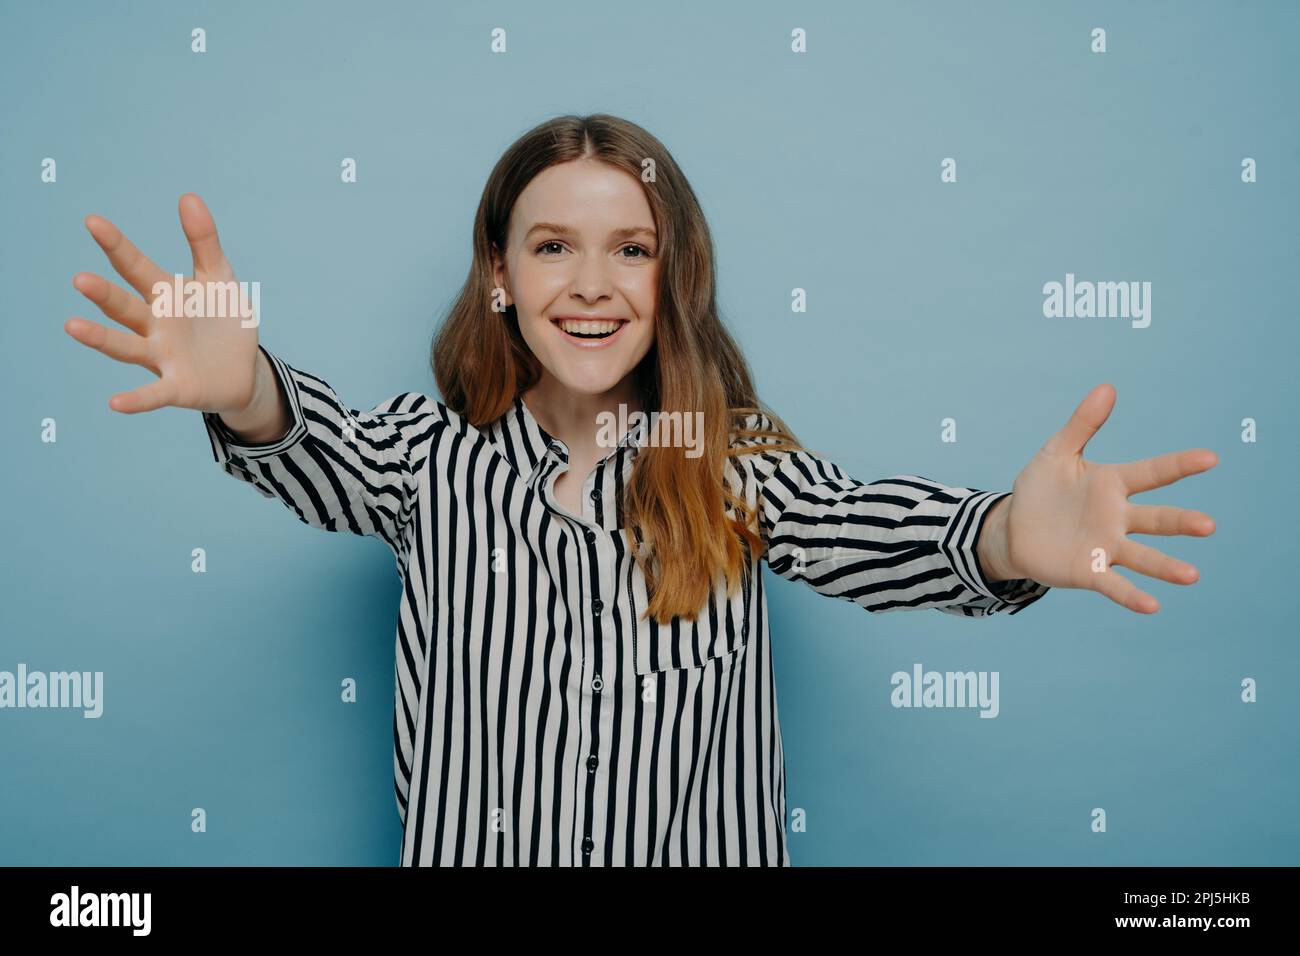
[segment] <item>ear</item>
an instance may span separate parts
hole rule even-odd
[[[493,243],[490,247],[491,264],[493,276],[493,288],[499,287],[505,289],[505,302],[506,306],[513,305],[513,298],[510,292],[508,275],[501,250]]]

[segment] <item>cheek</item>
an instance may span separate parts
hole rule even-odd
[[[628,358],[632,364],[638,362],[650,351],[653,346],[655,335],[653,320],[637,322],[637,330],[635,338],[630,338],[626,345]]]
[[[628,297],[642,317],[650,317],[654,314],[656,301],[658,284],[655,270],[645,270],[645,275],[631,285],[628,290]]]
[[[519,262],[513,277],[512,293],[517,305],[521,306],[531,313],[541,311],[564,289],[566,280],[559,270],[540,268],[534,260],[524,259]]]

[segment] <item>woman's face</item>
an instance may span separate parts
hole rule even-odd
[[[568,390],[589,395],[605,394],[631,373],[653,345],[659,248],[651,210],[637,178],[597,160],[579,159],[546,168],[525,187],[512,210],[505,257],[494,262],[495,285],[505,290],[505,304],[515,306],[522,337],[549,374]]]

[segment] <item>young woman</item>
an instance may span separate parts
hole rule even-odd
[[[217,462],[320,529],[376,535],[391,545],[404,586],[396,638],[394,736],[396,800],[404,826],[401,864],[787,864],[783,762],[760,559],[776,573],[872,611],[930,608],[971,617],[1021,610],[1051,587],[1091,588],[1134,612],[1153,613],[1159,605],[1110,567],[1117,564],[1165,581],[1190,585],[1199,573],[1126,535],[1208,535],[1215,523],[1197,511],[1129,503],[1127,497],[1214,467],[1216,455],[1199,449],[1118,465],[1085,462],[1083,447],[1110,414],[1116,392],[1098,385],[1003,493],[947,485],[911,474],[862,483],[806,449],[758,399],[743,357],[717,317],[711,236],[690,185],[662,143],[636,125],[608,115],[558,117],[526,133],[504,153],[488,180],[474,221],[471,274],[434,344],[432,362],[442,401],[407,391],[366,412],[347,407],[328,384],[261,347],[252,322],[155,313],[155,284],[171,279],[102,217],[87,217],[86,226],[136,295],[94,274],[79,273],[73,285],[126,331],[72,317],[65,330],[84,345],[151,370],[158,380],[110,399],[111,409],[130,414],[171,406],[201,410]],[[199,283],[234,281],[206,205],[190,193],[179,204]],[[697,428],[661,429],[635,412],[655,412]]]

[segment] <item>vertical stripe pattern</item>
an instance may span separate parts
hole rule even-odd
[[[580,516],[558,504],[552,485],[568,467],[568,449],[542,429],[521,397],[498,421],[477,429],[432,397],[404,392],[367,411],[348,409],[325,382],[266,352],[286,397],[292,423],[284,438],[260,445],[242,443],[210,412],[204,418],[215,459],[228,473],[283,503],[314,528],[377,536],[391,546],[403,587],[396,632],[393,736],[395,800],[403,828],[400,865],[788,865],[784,771],[761,559],[777,574],[873,612],[929,608],[970,617],[1022,610],[1048,590],[1032,580],[988,583],[975,555],[979,531],[991,507],[1007,493],[952,487],[912,474],[861,483],[812,452],[765,451],[763,438],[736,438],[744,452],[727,460],[726,481],[757,512],[768,553],[751,558],[741,586],[728,595],[720,576],[696,621],[648,619],[646,583],[622,532],[622,491],[648,432],[643,419],[585,476]]]

